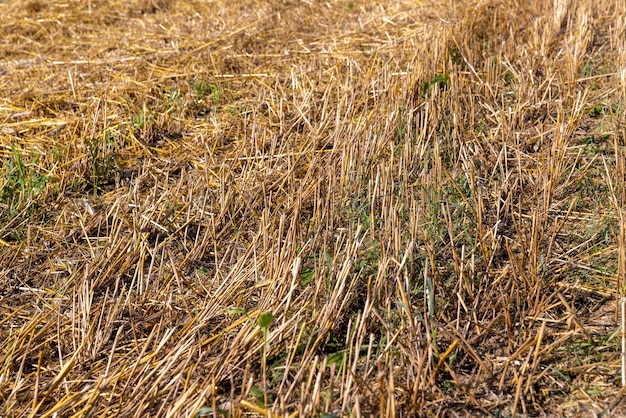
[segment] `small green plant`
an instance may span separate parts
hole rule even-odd
[[[595,72],[594,69],[592,61],[588,59],[582,67],[581,66],[580,72],[580,76],[584,77],[588,77],[593,76]]]
[[[201,266],[196,269],[196,275],[201,278],[208,276],[209,272],[209,271],[206,267],[202,266]]]
[[[422,85],[422,95],[427,96],[432,93],[433,90],[436,86],[440,89],[447,86],[449,80],[447,72],[441,74],[437,74],[428,82],[424,82]]]
[[[585,146],[585,152],[589,154],[594,154],[598,153],[599,149],[594,135],[590,135],[590,136],[585,137],[582,142]]]
[[[229,307],[227,310],[227,314],[229,315],[242,314],[246,316],[249,321],[253,321],[252,320],[245,309],[238,307]]]
[[[196,95],[200,91],[203,95],[202,97],[206,96],[207,94],[210,95],[212,104],[216,105],[220,101],[221,93],[220,85],[217,83],[206,83],[202,85],[200,90],[196,90]]]
[[[140,113],[134,116],[132,120],[132,126],[134,131],[143,131],[145,128],[145,117],[143,112],[140,112]]]
[[[193,81],[192,86],[196,96],[196,102],[201,102],[206,96],[211,95],[213,96],[214,92],[214,88],[212,84],[201,79],[197,79]]]
[[[306,268],[301,271],[300,277],[301,279],[301,284],[304,286],[308,285],[313,279],[315,276],[315,269]]]
[[[406,107],[403,105],[398,108],[397,115],[398,113],[396,131],[397,129],[397,138],[400,143],[404,142],[406,131],[406,124],[407,114]]]
[[[263,340],[264,342],[261,354],[261,369],[263,373],[263,381],[265,385],[266,378],[267,356],[270,349],[269,340],[270,332],[270,328],[274,318],[273,313],[267,311],[260,314],[256,321],[258,326],[261,330],[263,335]],[[252,323],[252,319],[244,308],[236,307],[231,307],[227,309],[227,314],[231,315],[236,314],[243,314]],[[262,391],[262,396],[257,393],[256,395],[253,390],[253,396],[260,402],[260,395],[262,398],[263,404],[267,404],[266,391]]]
[[[149,125],[154,119],[154,115],[148,112],[144,109],[133,117],[131,123],[132,129],[136,136],[146,131],[149,127]]]
[[[91,169],[91,182],[94,193],[98,192],[102,185],[112,183],[119,167],[115,151],[120,137],[114,131],[107,130],[103,139],[92,138],[87,141],[87,148],[89,152],[89,161]]]
[[[505,83],[506,86],[510,86],[516,82],[516,78],[514,74],[512,72],[508,71],[506,71],[504,75],[504,79]]]
[[[166,109],[166,113],[169,114],[179,108],[183,103],[183,99],[179,91],[179,90],[173,88],[169,90],[164,99],[164,103],[163,104]]]
[[[604,112],[604,108],[603,107],[600,103],[596,103],[590,110],[589,112],[589,116],[593,118],[597,118],[601,116]]]
[[[269,342],[269,329],[273,321],[273,314],[270,312],[264,312],[258,317],[257,322],[263,333],[264,343],[261,359],[261,367],[263,374],[263,383],[265,386],[266,382],[267,358],[270,349]],[[267,406],[267,390],[263,390],[263,404]],[[259,396],[256,397],[259,399]]]
[[[30,164],[25,161],[19,149],[12,145],[11,148],[11,158],[2,165],[3,170],[2,177],[0,184],[0,201],[8,206],[10,215],[18,212],[39,196],[42,191],[46,188],[48,180],[48,176],[40,173],[36,168],[38,158],[32,157]]]
[[[264,341],[264,349],[269,352],[269,329],[273,320],[273,314],[270,312],[263,312],[258,318],[257,322],[263,333]]]
[[[457,47],[452,47],[448,49],[448,51],[449,57],[452,63],[459,66],[464,69],[465,69],[466,65],[466,63],[462,53],[461,52]]]
[[[370,246],[366,250],[359,254],[359,258],[354,267],[356,272],[357,270],[366,276],[375,274],[378,268],[380,262],[381,254],[381,250],[379,242],[373,239]]]
[[[335,365],[337,369],[337,373],[341,373],[342,369],[344,365],[345,355],[345,350],[342,350],[328,355],[327,360],[327,365],[329,366],[335,364]]]
[[[219,416],[228,417],[229,415],[229,411],[218,408],[216,411],[211,407],[204,406],[206,407],[201,407],[193,416],[193,418],[212,417],[216,416],[215,411]]]
[[[250,392],[257,404],[263,405],[265,404],[264,399],[264,392],[263,388],[257,385],[253,385],[250,390]]]

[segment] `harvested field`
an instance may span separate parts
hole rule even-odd
[[[59,2],[0,0],[0,295],[0,417],[92,417],[593,416],[623,416],[620,315],[626,268],[626,1],[558,0],[383,1],[68,0]]]

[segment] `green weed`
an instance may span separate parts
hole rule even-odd
[[[449,78],[447,73],[443,73],[437,74],[429,81],[422,84],[422,92],[423,96],[429,96],[435,87],[441,89],[447,86]]]
[[[89,163],[91,170],[91,185],[94,193],[98,193],[102,191],[105,186],[114,184],[120,168],[116,151],[122,140],[120,134],[111,129],[105,132],[104,139],[92,138],[87,141],[87,146],[89,153]],[[143,116],[140,121],[135,121],[143,127]]]
[[[29,160],[26,160],[19,149],[12,145],[11,148],[11,158],[6,161],[2,165],[2,178],[0,184],[0,201],[6,216],[13,216],[32,204],[46,189],[48,183],[49,175],[40,173],[38,163],[38,158],[32,155]]]

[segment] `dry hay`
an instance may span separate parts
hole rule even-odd
[[[615,304],[626,263],[623,212],[626,7],[623,1],[560,0],[440,2],[396,1],[164,1],[160,0],[55,2],[6,0],[0,3],[0,153],[0,341],[0,416],[190,416],[218,411],[229,416],[284,416],[543,415],[621,413],[619,337]],[[274,315],[266,342],[256,319],[265,311]]]

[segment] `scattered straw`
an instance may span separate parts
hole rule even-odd
[[[0,415],[8,417],[49,416],[397,416],[538,415],[625,414],[619,380],[624,380],[617,315],[626,263],[624,140],[626,89],[626,3],[614,0],[511,1],[229,1],[101,0],[52,2],[8,0],[0,3],[0,337]],[[268,328],[258,324],[262,313],[273,318]]]

